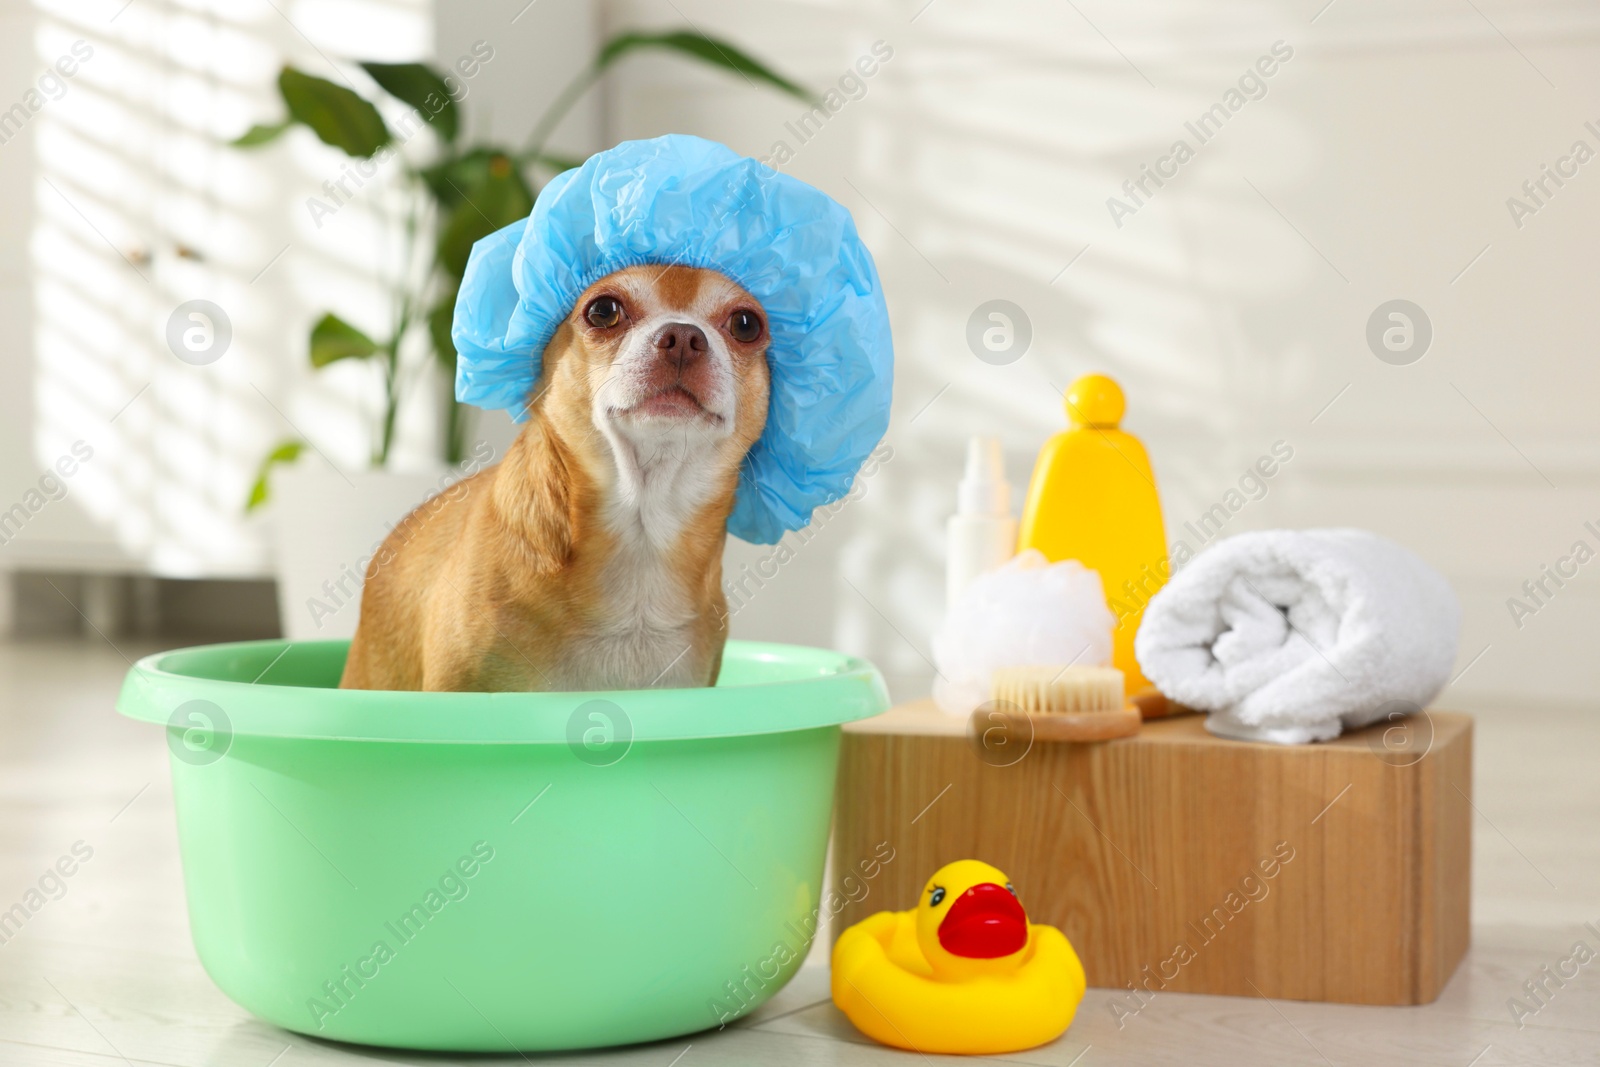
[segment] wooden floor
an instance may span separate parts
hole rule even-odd
[[[306,1067],[317,1064],[522,1064],[522,1056],[455,1058],[358,1049],[321,1043],[256,1021],[213,988],[194,956],[186,925],[163,737],[158,730],[117,718],[111,704],[126,663],[119,652],[98,642],[0,645],[0,913],[13,906],[64,856],[93,851],[58,888],[48,878],[36,912],[0,949],[0,1063],[9,1067],[107,1067],[154,1064],[176,1067]],[[1600,952],[1600,939],[1582,924],[1600,924],[1600,711],[1480,713],[1477,740],[1473,948],[1440,999],[1424,1008],[1368,1008],[1167,993],[1117,1026],[1113,991],[1091,989],[1069,1034],[1051,1046],[1008,1057],[1005,1062],[1051,1065],[1436,1065],[1461,1066],[1600,1064],[1600,958],[1582,968],[1518,1026],[1506,1004],[1545,966],[1556,968],[1580,938]],[[527,1062],[648,1065],[655,1067],[910,1064],[921,1058],[874,1046],[857,1034],[827,1000],[826,970],[814,963],[759,1013],[725,1030],[660,1044],[570,1057],[530,1057]],[[129,658],[149,650],[124,646]]]

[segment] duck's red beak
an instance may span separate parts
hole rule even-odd
[[[1028,932],[1026,914],[1016,897],[1004,887],[993,883],[981,883],[967,889],[951,906],[937,930],[940,946],[955,956],[977,959],[991,959],[1010,955],[1021,950],[1027,944]]]

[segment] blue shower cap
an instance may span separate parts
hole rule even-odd
[[[817,189],[716,143],[683,134],[622,143],[555,178],[540,194],[530,217],[506,227],[474,245],[456,304],[451,335],[458,352],[456,394],[460,401],[526,418],[543,351],[585,288],[616,270],[635,264],[675,264],[716,269],[756,296],[768,316],[771,395],[765,431],[746,456],[727,529],[745,541],[768,544],[808,524],[814,508],[842,497],[888,425],[893,357],[887,311],[875,265],[845,208]]]

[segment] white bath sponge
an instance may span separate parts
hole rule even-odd
[[[1038,549],[1028,549],[1000,567],[974,578],[953,606],[932,640],[937,676],[933,690],[936,703],[947,713],[965,716],[990,698],[991,674],[996,668],[1031,665],[1108,665],[1111,659],[1114,617],[1106,605],[1100,574],[1072,560],[1051,564]]]

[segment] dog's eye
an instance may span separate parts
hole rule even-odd
[[[591,302],[585,312],[586,321],[592,326],[603,329],[617,326],[623,316],[622,304],[611,296],[602,296]]]
[[[751,343],[758,339],[762,332],[762,323],[760,318],[752,311],[742,309],[736,311],[731,315],[728,326],[729,333],[738,341],[742,343]]]

